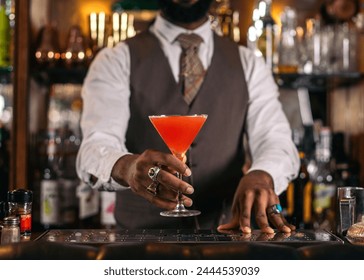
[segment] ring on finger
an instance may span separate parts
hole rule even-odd
[[[157,181],[157,177],[161,169],[157,166],[155,166],[151,167],[148,171],[148,175],[150,179],[152,179],[153,182],[156,182]]]
[[[268,215],[279,214],[282,212],[282,206],[279,204],[275,204],[270,206],[267,208],[267,213]]]
[[[157,196],[159,191],[159,183],[154,181],[154,182],[151,183],[146,189],[146,191],[153,195],[153,196]]]

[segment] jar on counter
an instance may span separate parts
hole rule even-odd
[[[20,240],[20,232],[19,221],[19,217],[13,216],[9,216],[4,218],[1,233],[1,243],[2,245],[12,243],[19,242]]]
[[[33,195],[32,191],[23,189],[16,189],[18,190],[10,191],[9,190],[7,198],[8,204],[8,210],[9,216],[15,216],[19,217],[20,223],[20,232],[21,236],[31,236],[32,218],[32,203]]]

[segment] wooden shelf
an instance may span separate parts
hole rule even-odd
[[[33,72],[32,77],[38,82],[45,85],[60,84],[70,83],[77,84],[82,84],[89,68],[82,66],[72,68],[58,67],[53,67],[40,69]]]
[[[295,89],[300,88],[306,88],[315,91],[320,90],[324,91],[330,88],[337,87],[341,87],[355,84],[355,83],[360,81],[364,76],[361,72],[341,72],[339,73],[317,74],[279,74],[275,73],[274,77],[278,85],[283,88],[291,88]]]

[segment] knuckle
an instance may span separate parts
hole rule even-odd
[[[256,213],[256,218],[262,219],[266,219],[267,217],[266,213],[264,212],[263,212],[260,211]]]
[[[244,212],[241,214],[241,218],[245,220],[249,220],[251,217],[250,213],[246,212]]]
[[[145,150],[142,154],[143,159],[144,158],[148,158],[152,157],[155,152],[154,150],[149,149]]]

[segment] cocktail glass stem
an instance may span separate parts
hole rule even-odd
[[[178,191],[177,194],[177,204],[175,208],[175,211],[186,211],[185,207],[183,203],[182,196],[182,192]],[[176,176],[181,180],[182,180],[182,174],[178,172],[177,172]]]

